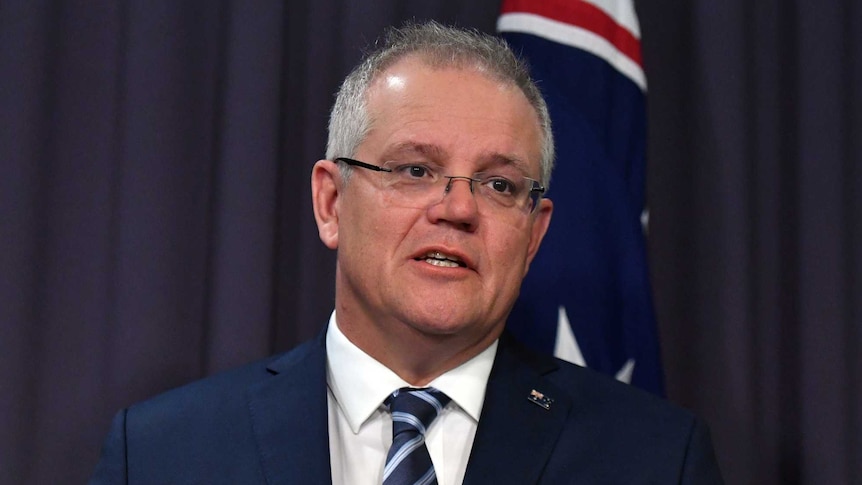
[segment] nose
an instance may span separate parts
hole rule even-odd
[[[470,194],[474,193],[474,185],[473,185],[476,180],[470,177],[462,176],[445,176],[448,180],[446,185],[445,192],[447,195],[450,191],[454,180],[459,179],[466,181],[469,185]]]
[[[477,202],[474,192],[474,179],[464,176],[449,176],[442,199],[428,208],[428,218],[435,223],[449,223],[464,230],[473,231],[477,227],[479,214]],[[456,184],[455,181],[463,181],[467,184]]]

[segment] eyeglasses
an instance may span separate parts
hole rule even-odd
[[[491,171],[475,173],[471,177],[445,175],[441,166],[429,163],[389,161],[380,166],[340,156],[335,161],[374,171],[379,173],[381,187],[389,193],[391,204],[411,208],[425,208],[441,201],[451,189],[453,181],[460,179],[469,182],[471,194],[478,192],[483,196],[480,200],[488,201],[487,207],[493,211],[508,213],[520,212],[528,214],[534,211],[545,189],[538,181],[524,176],[516,167],[505,165]]]

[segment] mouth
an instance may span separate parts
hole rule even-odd
[[[467,265],[459,256],[447,254],[439,251],[430,251],[413,259],[416,261],[423,261],[434,266],[450,268],[467,268]]]

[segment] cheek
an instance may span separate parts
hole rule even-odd
[[[504,275],[505,279],[510,279],[517,278],[519,281],[523,276],[526,261],[529,237],[515,237],[515,233],[507,231],[489,235],[488,242],[489,261],[493,264],[498,265],[500,275]]]
[[[351,231],[358,243],[362,244],[362,252],[371,256],[377,256],[379,264],[383,265],[392,261],[414,226],[417,218],[417,210],[393,209],[382,209],[378,207],[369,207],[355,208],[352,215]],[[381,256],[385,260],[380,260]]]

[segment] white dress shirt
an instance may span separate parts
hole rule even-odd
[[[339,329],[334,311],[330,319],[326,337],[329,438],[332,480],[335,485],[380,485],[388,450],[392,442],[392,423],[390,414],[382,403],[393,391],[402,387],[414,387],[350,342]],[[462,484],[482,408],[488,379],[498,345],[496,340],[492,345],[470,360],[434,379],[428,386],[439,389],[452,399],[426,432],[426,442],[440,485]]]

